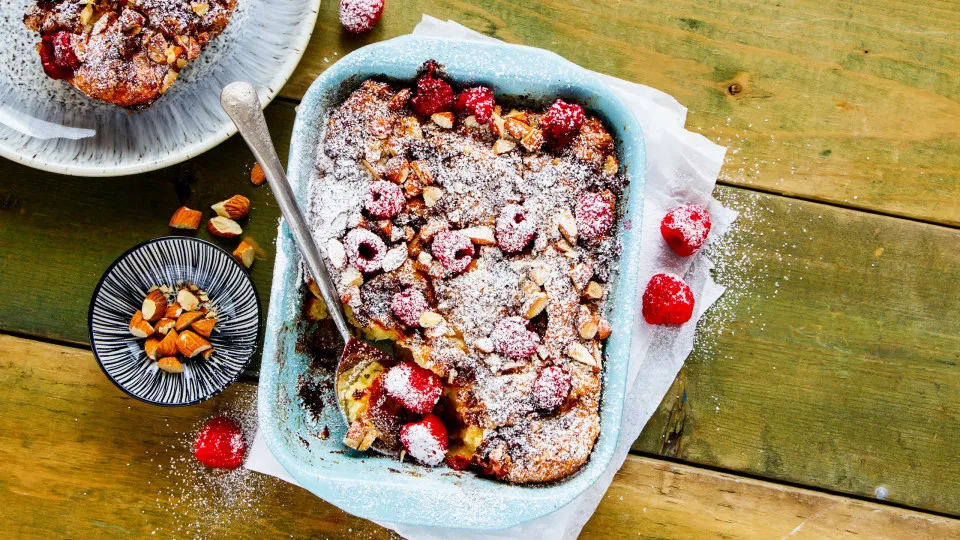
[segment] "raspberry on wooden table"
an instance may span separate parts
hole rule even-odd
[[[341,0],[340,4],[339,17],[342,26],[351,33],[363,33],[372,29],[377,23],[382,15],[384,7],[384,0]]]
[[[349,261],[364,273],[372,273],[381,269],[384,256],[386,252],[386,245],[380,237],[368,230],[360,228],[355,228],[348,233],[344,241],[344,248]]]
[[[441,231],[435,236],[431,246],[431,252],[448,272],[455,273],[463,272],[473,260],[475,249],[473,244],[469,237],[458,231]]]
[[[534,353],[540,341],[539,335],[529,329],[526,321],[520,317],[513,316],[499,321],[495,327],[490,337],[496,351],[500,354],[515,360],[521,360],[525,359]]]
[[[608,234],[613,224],[616,199],[612,192],[607,190],[602,193],[587,193],[580,198],[575,209],[575,218],[578,231],[581,237],[591,240],[597,240]]]
[[[232,420],[226,417],[218,417],[209,421],[198,433],[194,445],[194,455],[200,462],[209,467],[216,468],[236,468],[242,464],[245,453],[245,444],[240,426]]]
[[[413,108],[419,115],[430,116],[436,113],[449,111],[453,105],[454,95],[452,88],[446,81],[433,76],[437,64],[432,60],[427,63],[427,72],[417,80],[417,92],[410,102]]]
[[[449,441],[447,431],[441,420],[433,414],[427,414],[418,422],[408,423],[401,428],[400,436],[402,444],[409,455],[426,465],[435,466],[443,462],[448,446]]]
[[[540,126],[548,138],[560,145],[566,144],[572,136],[578,132],[583,124],[585,117],[583,108],[576,104],[569,104],[558,98],[540,119]]]
[[[495,107],[494,93],[490,88],[484,87],[475,87],[463,91],[457,96],[455,106],[456,111],[461,114],[466,116],[473,115],[478,123],[485,124],[489,122]]]
[[[534,237],[536,229],[536,221],[521,207],[517,205],[508,205],[501,212],[496,222],[496,241],[501,250],[507,253],[518,253],[526,247]]]
[[[534,383],[531,391],[534,406],[539,410],[552,411],[561,406],[566,400],[571,388],[571,377],[558,366],[549,366],[541,370]]]
[[[429,308],[429,304],[421,291],[412,288],[395,294],[392,299],[391,304],[391,308],[396,317],[404,324],[411,327],[416,327],[420,326],[419,318]]]
[[[382,180],[377,180],[370,185],[364,201],[364,208],[372,215],[379,218],[390,218],[395,216],[402,211],[406,203],[406,199],[400,186],[394,183]]]
[[[404,362],[389,369],[383,377],[383,385],[388,395],[397,401],[406,409],[417,414],[425,414],[431,412],[439,399],[443,388],[442,381],[435,373],[412,362]]]
[[[669,324],[677,325],[685,323],[692,317],[694,306],[694,297],[688,285],[680,278],[673,275],[660,273],[653,276],[649,282],[642,296],[642,313],[647,323],[660,325]]]
[[[700,249],[704,243],[710,231],[712,225],[708,211],[703,205],[685,205],[676,208],[667,213],[661,222],[660,229],[662,236],[672,250],[680,256],[690,256]]]

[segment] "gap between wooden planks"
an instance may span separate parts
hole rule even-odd
[[[239,382],[222,396],[196,407],[164,408],[142,404],[120,392],[103,376],[89,351],[0,334],[0,427],[0,530],[16,538],[83,537],[137,537],[152,534],[160,538],[185,536],[238,537],[293,535],[297,537],[338,536],[369,538],[390,536],[388,531],[349,515],[295,487],[264,476],[257,485],[257,493],[234,497],[234,505],[210,498],[205,506],[188,503],[196,480],[183,472],[191,435],[213,412],[254,402],[255,386]],[[960,521],[947,518],[630,455],[582,535],[592,538],[662,537],[673,538],[737,538],[948,537],[960,535]],[[252,506],[247,510],[235,507],[248,501]]]

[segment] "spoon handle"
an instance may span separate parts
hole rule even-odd
[[[225,87],[221,95],[221,105],[234,122],[243,138],[264,170],[265,175],[283,215],[306,262],[308,269],[317,283],[326,306],[345,342],[349,341],[351,334],[341,306],[337,290],[330,277],[303,213],[300,209],[271,139],[256,90],[247,82],[234,82]]]

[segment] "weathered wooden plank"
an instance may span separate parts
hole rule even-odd
[[[687,126],[732,147],[721,179],[727,183],[946,224],[960,225],[960,46],[960,11],[955,2],[930,1],[912,2],[697,0],[662,2],[651,0],[555,0],[533,3],[522,0],[423,0],[388,4],[379,26],[366,37],[351,36],[339,29],[336,1],[322,3],[317,28],[303,61],[281,94],[298,99],[318,74],[349,51],[366,44],[410,32],[423,13],[455,21],[502,40],[550,49],[585,67],[655,87],[671,94],[691,110]]]
[[[215,410],[249,415],[255,387],[241,382],[222,396],[201,406],[169,409],[149,406],[132,400],[111,386],[87,351],[0,335],[0,383],[6,390],[0,398],[0,456],[5,474],[0,476],[1,531],[15,538],[82,537],[218,537],[241,538],[264,536],[386,538],[388,531],[348,515],[300,489],[248,472],[242,482],[231,476],[205,473],[193,465],[187,448],[190,436]],[[638,457],[630,457],[583,534],[590,538],[703,538],[708,537],[777,538],[790,534],[798,538],[847,537],[950,537],[960,534],[960,521]],[[217,496],[205,490],[228,488]]]
[[[701,324],[698,345],[654,419],[634,447],[641,451],[869,497],[879,493],[894,502],[960,515],[960,492],[943,479],[960,476],[960,466],[953,457],[960,445],[956,421],[960,414],[960,301],[960,232],[948,228],[723,188],[721,198],[745,209],[739,231],[731,237],[718,275],[731,281],[740,302],[731,311],[722,299],[714,315]]]
[[[0,304],[0,329],[78,343],[88,343],[87,310],[94,287],[111,262],[132,246],[155,237],[181,232],[167,226],[172,212],[182,204],[207,212],[207,217],[214,215],[209,206],[238,192],[251,198],[252,209],[243,234],[258,241],[264,252],[251,270],[265,312],[269,299],[278,211],[268,186],[254,187],[248,178],[255,159],[237,135],[215,149],[184,164],[147,174],[115,178],[87,178],[52,175],[3,160],[4,181],[0,185],[0,278],[5,297]],[[266,112],[282,157],[286,158],[294,112],[293,104],[278,102]],[[217,239],[208,233],[205,219],[197,236],[232,251],[240,241]]]

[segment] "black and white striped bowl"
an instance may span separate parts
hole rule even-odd
[[[130,396],[154,405],[177,406],[196,404],[217,395],[237,380],[252,358],[259,340],[261,316],[258,294],[245,269],[226,251],[208,242],[190,237],[164,237],[145,242],[132,248],[118,258],[107,270],[94,291],[89,310],[90,341],[95,357],[108,378]],[[139,309],[148,290],[153,286],[163,284],[175,286],[180,280],[194,284],[206,292],[217,307],[218,321],[210,340],[215,352],[210,359],[184,359],[184,373],[173,374],[162,371],[144,353],[143,340],[130,335],[129,324],[132,315]]]

